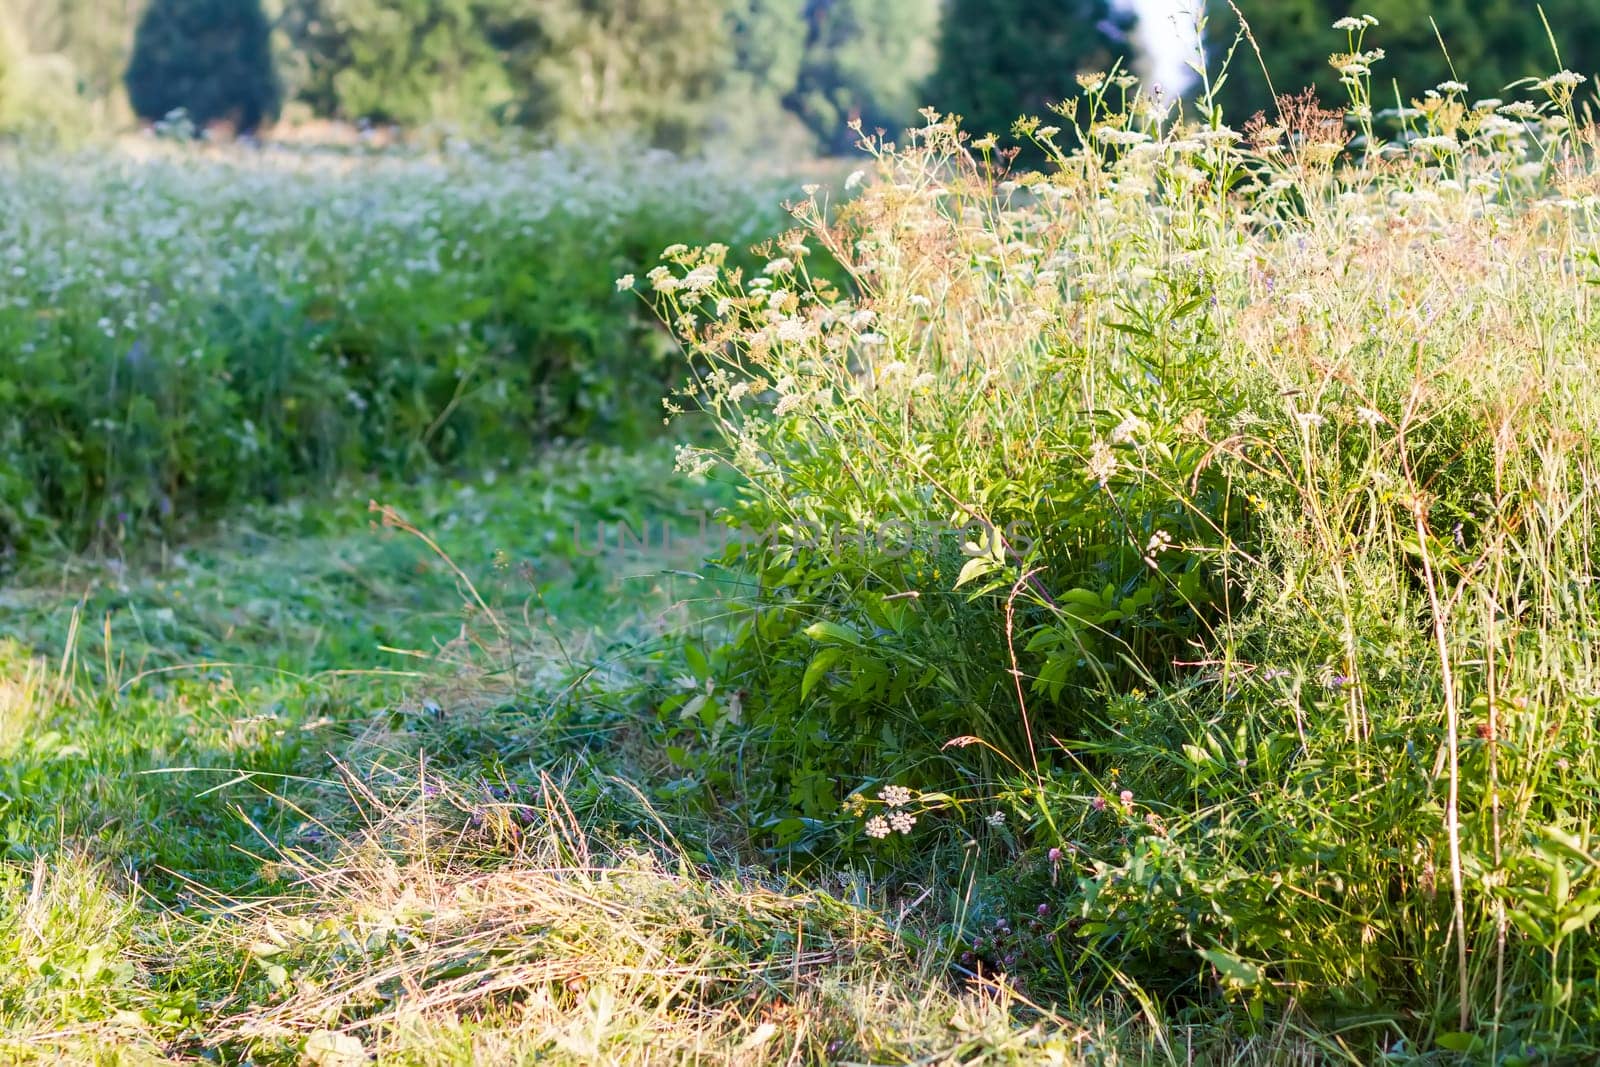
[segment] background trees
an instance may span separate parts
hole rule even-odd
[[[970,130],[1005,134],[1020,115],[1045,115],[1049,105],[1078,92],[1073,76],[1083,71],[1107,71],[1116,59],[1127,56],[1133,19],[1104,0],[950,0],[939,38],[937,71],[924,95],[944,109],[962,114]]]
[[[677,150],[850,151],[850,121],[896,133],[926,103],[963,114],[970,128],[1005,134],[1015,120],[1076,92],[1073,75],[1131,58],[1137,41],[1125,0],[0,0],[10,28],[11,113],[27,110],[28,120],[0,118],[0,129],[68,126],[91,115],[115,128],[129,98],[147,119],[182,105],[200,122],[232,117],[248,129],[290,104],[296,116],[482,131],[509,124],[559,142],[622,137]],[[1369,11],[1381,19],[1366,45],[1385,48],[1409,88],[1455,76],[1486,97],[1519,77],[1547,74],[1557,67],[1536,8],[1520,0],[1238,0],[1281,93],[1314,85],[1330,103],[1342,96],[1327,60],[1345,41],[1330,25],[1342,15]],[[1590,0],[1546,0],[1543,5],[1562,50],[1560,65],[1586,71],[1600,59],[1600,5]],[[1218,98],[1238,122],[1272,102],[1253,49],[1245,44],[1236,55]],[[1212,69],[1234,41],[1238,24],[1226,0],[1207,0]],[[16,89],[22,66],[35,90]]]
[[[1383,47],[1396,77],[1402,74],[1408,92],[1452,78],[1466,82],[1476,97],[1495,97],[1511,82],[1524,77],[1549,75],[1563,66],[1591,74],[1600,58],[1600,7],[1591,0],[1540,0],[1562,54],[1558,63],[1536,6],[1523,0],[1361,0],[1352,3],[1323,0],[1235,0],[1268,64],[1272,87],[1279,95],[1314,86],[1327,103],[1344,99],[1328,58],[1344,48],[1344,35],[1330,29],[1333,21],[1348,15],[1372,14],[1380,21],[1365,37],[1365,48]],[[1271,106],[1272,97],[1253,49],[1242,44],[1218,97],[1227,114],[1240,117]],[[1240,24],[1225,0],[1211,0],[1207,42],[1210,55],[1218,58],[1231,44]],[[1375,67],[1375,86],[1388,85],[1384,66]],[[1398,103],[1391,93],[1379,96],[1379,105]]]

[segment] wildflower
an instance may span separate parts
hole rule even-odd
[[[1107,806],[1104,796],[1095,796],[1091,802],[1092,810],[1098,813],[1105,811]]]
[[[1296,421],[1300,424],[1301,428],[1308,431],[1324,424],[1325,419],[1321,414],[1314,412],[1300,412],[1295,414]]]
[[[1146,551],[1147,556],[1154,556],[1171,548],[1173,544],[1173,538],[1169,533],[1163,530],[1156,530],[1147,542]]]
[[[865,170],[858,169],[851,172],[844,182],[844,188],[847,190],[852,190],[862,183],[865,177]]]
[[[1062,849],[1058,847],[1053,847],[1048,850],[1047,856],[1050,862],[1054,864],[1061,862],[1063,855]]]
[[[1509,118],[1524,119],[1531,119],[1537,117],[1539,108],[1529,101],[1514,101],[1498,108],[1498,113]]]
[[[1570,89],[1582,84],[1587,79],[1582,75],[1570,70],[1563,70],[1538,83],[1539,87],[1547,91],[1552,88]]]
[[[801,393],[790,393],[781,397],[774,409],[774,415],[781,418],[786,416],[801,408],[807,397]]]
[[[804,321],[792,318],[783,318],[777,324],[776,334],[779,341],[793,343],[803,343],[810,338],[810,329]]]
[[[1352,16],[1346,16],[1338,19],[1332,25],[1332,29],[1350,32],[1360,31],[1366,29],[1366,23],[1360,18]]]
[[[1092,137],[1107,144],[1126,147],[1143,143],[1150,140],[1149,135],[1142,132],[1104,125],[1100,125],[1091,129],[1090,133]]]
[[[865,827],[865,832],[870,838],[879,839],[887,837],[891,832],[889,823],[883,816],[875,816],[867,820]]]
[[[1455,80],[1446,80],[1437,85],[1437,91],[1443,94],[1450,94],[1452,93],[1463,94],[1468,91],[1468,87],[1465,83]]]
[[[1460,151],[1460,144],[1453,136],[1445,135],[1436,135],[1417,138],[1410,142],[1412,148],[1419,151],[1450,152]]]
[[[628,273],[618,278],[615,283],[618,292],[631,290],[634,287],[636,279],[632,273]]]
[[[1004,826],[1006,819],[1005,812],[997,810],[987,816],[986,820],[991,827],[1000,828]]]
[[[902,834],[909,834],[916,822],[916,817],[903,810],[891,812],[888,819],[889,825],[896,831]]]
[[[1131,442],[1143,427],[1143,422],[1137,416],[1128,416],[1111,431],[1110,440],[1113,445],[1125,444]]]
[[[1383,420],[1382,414],[1373,408],[1362,406],[1357,409],[1357,418],[1371,428],[1376,428]]]
[[[883,344],[887,341],[884,335],[871,331],[860,334],[858,339],[861,344],[869,346],[874,346]]]
[[[1133,807],[1134,795],[1131,790],[1125,789],[1119,794],[1119,798],[1125,810],[1131,811]]]
[[[763,273],[769,275],[778,275],[790,273],[794,270],[793,261],[787,257],[778,257],[769,261],[763,268]]]
[[[682,285],[685,290],[692,295],[697,295],[706,291],[716,283],[719,271],[714,264],[707,263],[696,267],[689,271],[682,280]]]
[[[911,791],[905,787],[898,785],[891,785],[886,787],[880,792],[879,797],[889,808],[893,809],[903,807],[912,799]]]
[[[1091,480],[1104,487],[1115,474],[1117,470],[1117,460],[1110,446],[1102,441],[1097,441],[1092,448],[1088,463],[1087,472]]]

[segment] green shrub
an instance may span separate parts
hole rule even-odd
[[[672,322],[699,308],[706,321],[685,332],[702,372],[690,397],[717,419],[723,447],[683,457],[690,468],[730,464],[748,487],[729,519],[758,533],[742,550],[760,582],[726,648],[689,656],[721,703],[663,704],[679,746],[781,843],[823,847],[825,828],[888,860],[938,837],[1016,857],[978,902],[1000,918],[958,949],[1053,996],[1097,979],[1171,1003],[1241,1004],[1247,1026],[1268,1007],[1366,1020],[1363,1042],[1496,1053],[1583,1046],[1599,964],[1594,732],[1600,685],[1593,649],[1596,500],[1594,349],[1595,132],[1575,127],[1570,73],[1537,83],[1533,102],[1468,101],[1446,84],[1397,117],[1399,138],[1380,139],[1365,74],[1354,69],[1348,113],[1285,99],[1281,126],[1193,125],[1091,78],[1070,133],[1031,126],[1051,172],[1005,177],[947,121],[932,119],[905,150],[877,154],[876,179],[851,209],[786,240],[787,255],[751,282],[691,250],[651,277]],[[861,295],[848,298],[805,277],[806,242],[847,264]],[[815,530],[882,530],[894,521],[902,542],[817,538]],[[950,523],[974,527],[966,542],[931,534]]]
[[[536,440],[575,433],[637,436],[658,424],[660,397],[681,366],[645,310],[615,289],[614,278],[676,241],[732,231],[745,245],[781,227],[776,184],[653,156],[629,166],[564,154],[447,153],[443,158],[342,159],[281,154],[204,156],[173,149],[140,162],[109,155],[20,157],[0,175],[0,229],[0,552],[54,530],[73,545],[173,531],[245,501],[278,498],[355,473],[408,474],[427,464],[520,463]]]

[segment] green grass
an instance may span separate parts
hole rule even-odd
[[[1139,1063],[1176,1039],[1112,1004],[1052,1009],[953,973],[940,930],[961,898],[959,884],[912,886],[890,872],[850,862],[789,874],[665,755],[653,709],[684,643],[708,644],[739,581],[703,563],[713,539],[591,554],[592,534],[573,544],[573,523],[665,524],[728,493],[673,476],[665,456],[590,449],[552,455],[537,470],[381,492],[352,488],[329,503],[241,514],[205,540],[138,559],[40,562],[6,590],[5,688],[0,688],[0,820],[7,852],[0,879],[0,1055],[13,1059],[353,1063],[369,1053],[395,1063],[1074,1062],[1085,1055]],[[383,499],[436,543],[374,520],[369,499]]]

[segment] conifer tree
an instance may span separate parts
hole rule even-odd
[[[271,56],[269,23],[258,0],[153,0],[139,23],[125,82],[134,112],[147,119],[158,120],[179,108],[200,128],[221,119],[246,132],[276,117],[280,102],[280,91]]]

